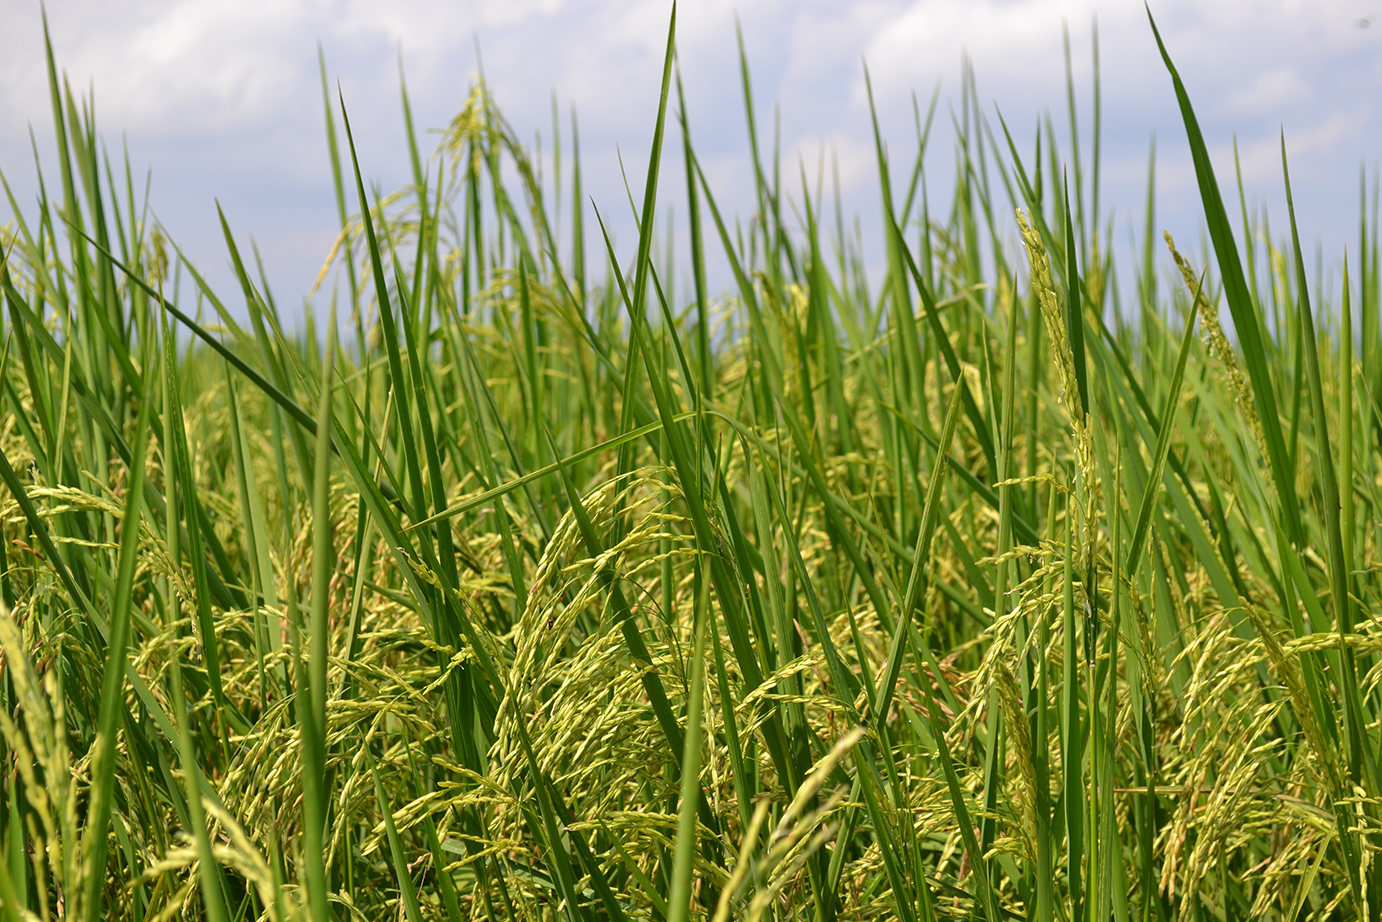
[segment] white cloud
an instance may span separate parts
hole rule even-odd
[[[1309,88],[1295,67],[1279,67],[1257,75],[1250,85],[1232,94],[1232,105],[1238,111],[1251,114],[1265,114],[1280,110],[1285,106],[1299,101],[1309,95]]]
[[[93,85],[103,114],[125,129],[166,136],[250,127],[282,113],[280,89],[295,82],[303,67],[295,62],[304,57],[294,46],[305,17],[299,7],[260,0],[204,0],[161,5],[133,4],[127,9],[92,4],[78,16],[71,15],[76,4],[56,5],[49,13],[56,57],[77,91]],[[4,110],[30,108],[47,94],[42,72],[41,34],[35,29],[14,31],[12,45],[30,79],[6,86]]]

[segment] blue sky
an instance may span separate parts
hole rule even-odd
[[[621,256],[633,245],[619,162],[640,185],[651,137],[669,3],[645,0],[406,0],[53,0],[47,8],[56,56],[78,93],[94,89],[99,127],[114,154],[125,142],[137,177],[152,171],[151,206],[187,254],[227,293],[234,292],[214,208],[218,198],[238,236],[257,240],[280,307],[300,304],[335,236],[336,220],[326,153],[317,59],[318,42],[349,107],[366,176],[389,190],[405,183],[408,165],[398,98],[397,62],[401,51],[419,129],[443,126],[462,104],[477,68],[477,43],[491,90],[519,134],[550,146],[553,93],[562,112],[579,110],[586,190],[615,224]],[[678,43],[694,139],[713,185],[730,211],[748,213],[751,176],[735,46],[737,16],[750,60],[762,144],[771,145],[774,106],[779,106],[784,167],[814,173],[823,150],[838,160],[847,214],[859,214],[869,240],[878,217],[877,186],[863,73],[866,61],[893,160],[909,159],[914,149],[912,95],[925,106],[937,84],[942,98],[928,167],[934,200],[943,200],[952,166],[948,125],[965,55],[972,61],[980,99],[1025,139],[1046,109],[1066,131],[1062,29],[1068,26],[1083,133],[1091,129],[1091,26],[1099,26],[1104,122],[1103,203],[1117,218],[1114,246],[1127,250],[1128,228],[1142,216],[1149,138],[1158,137],[1158,225],[1195,247],[1201,220],[1184,135],[1141,0],[859,0],[698,0],[680,8]],[[1360,164],[1373,174],[1382,158],[1382,0],[1160,0],[1151,6],[1189,89],[1225,185],[1232,181],[1231,143],[1237,136],[1250,203],[1267,205],[1276,229],[1285,229],[1278,138],[1284,129],[1306,247],[1322,246],[1327,270],[1356,245]],[[0,62],[0,168],[26,210],[36,190],[29,126],[49,167],[51,128],[37,0],[0,0],[7,54]],[[678,156],[664,160],[666,201],[674,203],[682,183]]]

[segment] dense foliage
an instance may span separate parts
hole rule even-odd
[[[968,91],[958,104],[955,198],[943,215],[928,208],[923,120],[914,157],[899,169],[877,145],[887,272],[875,288],[839,209],[753,150],[758,208],[743,224],[720,212],[678,111],[670,42],[636,253],[617,253],[585,218],[577,144],[554,139],[554,189],[479,84],[429,159],[410,135],[414,184],[388,197],[367,192],[337,102],[325,97],[342,232],[317,300],[332,312],[288,328],[252,259],[224,234],[243,291],[214,293],[147,215],[49,58],[60,176],[49,176],[38,210],[3,232],[0,621],[0,915],[5,919],[755,919],[1356,919],[1382,912],[1379,738],[1382,439],[1377,223],[1365,217],[1339,305],[1313,306],[1298,241],[1228,217],[1185,92],[1169,65],[1191,143],[1212,250],[1161,256],[1149,183],[1142,261],[1119,289],[1094,159],[1084,166],[1072,132],[1068,175],[1049,119],[1026,155]],[[684,254],[658,233],[659,162],[682,163],[691,223]],[[722,253],[736,284],[719,298],[704,283],[707,251]]]

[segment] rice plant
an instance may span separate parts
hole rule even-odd
[[[6,919],[380,920],[1053,920],[1376,919],[1382,912],[1382,774],[1378,752],[1382,659],[1382,342],[1376,188],[1361,187],[1359,239],[1335,305],[1308,284],[1292,212],[1287,238],[1229,214],[1186,90],[1162,47],[1193,155],[1213,262],[1157,238],[1150,179],[1140,263],[1120,280],[1094,171],[1065,180],[1081,151],[1045,124],[1029,150],[965,90],[953,202],[931,211],[923,153],[895,162],[877,142],[886,272],[872,279],[839,209],[753,149],[757,212],[736,222],[700,169],[674,66],[675,13],[666,51],[635,252],[617,251],[583,194],[574,116],[561,204],[481,82],[428,156],[409,129],[413,182],[388,196],[365,188],[343,100],[322,85],[341,232],[318,284],[327,315],[288,325],[238,233],[222,221],[240,291],[215,291],[155,223],[48,53],[58,175],[42,177],[39,205],[4,230],[1,453],[0,914]],[[656,229],[666,184],[686,184],[687,252],[664,256]],[[708,290],[705,259],[717,251],[732,270],[731,291]],[[672,285],[672,263],[691,267],[689,295]]]

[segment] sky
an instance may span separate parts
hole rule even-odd
[[[406,184],[410,172],[398,94],[401,59],[419,131],[443,127],[463,104],[482,62],[489,89],[520,136],[551,147],[553,99],[562,114],[565,142],[572,106],[579,115],[585,190],[614,226],[618,252],[627,261],[636,243],[622,176],[640,190],[651,144],[670,3],[656,0],[49,0],[47,14],[57,64],[79,94],[94,94],[98,127],[113,156],[126,147],[137,182],[151,175],[150,208],[181,248],[223,294],[236,292],[215,210],[218,200],[240,241],[255,240],[280,308],[301,304],[335,238],[337,222],[326,144],[317,47],[349,110],[365,178],[387,190]],[[784,168],[815,176],[823,152],[838,162],[845,213],[859,216],[867,247],[878,240],[879,200],[864,65],[893,162],[909,162],[915,151],[914,97],[924,108],[938,86],[940,103],[926,167],[934,201],[943,201],[953,166],[950,123],[966,58],[972,66],[979,98],[995,126],[1000,112],[1028,157],[1036,120],[1049,110],[1059,133],[1068,138],[1063,36],[1068,33],[1085,158],[1092,125],[1092,31],[1097,19],[1103,118],[1103,211],[1115,219],[1114,245],[1126,251],[1131,227],[1142,230],[1149,140],[1157,138],[1157,224],[1196,249],[1203,223],[1182,123],[1141,0],[684,0],[678,12],[677,46],[693,138],[722,208],[744,217],[751,211],[752,179],[736,47],[736,22],[749,59],[761,145],[771,150],[776,108]],[[1266,206],[1276,231],[1286,228],[1279,141],[1285,134],[1298,216],[1307,250],[1320,248],[1327,271],[1357,247],[1360,166],[1373,176],[1382,157],[1382,0],[1152,0],[1151,9],[1191,95],[1231,209],[1232,143],[1237,137],[1249,206]],[[40,3],[35,0],[0,0],[7,52],[0,60],[0,169],[26,214],[38,193],[33,153],[56,182]],[[684,182],[675,142],[664,155],[664,199],[675,210]],[[712,283],[728,288],[729,277],[712,265]],[[0,226],[13,216],[0,202]]]

